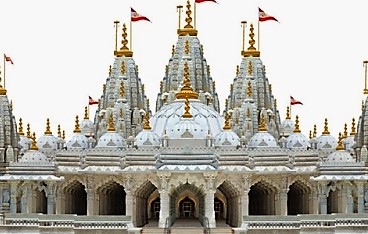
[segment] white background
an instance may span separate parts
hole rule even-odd
[[[139,74],[145,86],[146,93],[150,100],[151,109],[155,111],[155,101],[168,59],[171,55],[171,47],[177,40],[178,14],[175,7],[180,4],[185,6],[186,2],[182,0],[110,0],[106,1],[74,0],[14,0],[0,2],[0,53],[5,53],[13,59],[14,65],[6,64],[6,85],[9,99],[13,100],[14,112],[17,119],[23,118],[24,128],[27,123],[31,123],[31,130],[36,132],[37,137],[41,136],[45,130],[46,118],[50,118],[52,131],[56,135],[57,123],[61,125],[67,136],[71,134],[74,128],[75,114],[83,118],[84,108],[88,102],[88,96],[98,99],[102,92],[102,87],[108,74],[108,66],[113,63],[114,37],[114,19],[129,24],[131,6],[139,13],[151,19],[152,23],[141,21],[133,23],[133,44],[134,58],[139,68]],[[364,70],[362,62],[368,58],[367,8],[368,1],[362,0],[347,1],[317,0],[218,0],[219,4],[208,2],[197,4],[197,22],[198,36],[204,47],[204,53],[214,78],[221,103],[221,113],[238,65],[241,61],[242,30],[240,24],[242,20],[248,21],[247,42],[249,31],[249,22],[257,25],[258,7],[262,8],[265,12],[276,17],[281,23],[273,21],[261,22],[261,57],[266,67],[267,75],[273,88],[273,93],[277,100],[282,120],[291,95],[305,104],[293,106],[293,119],[298,113],[302,132],[307,135],[316,123],[319,136],[323,128],[324,117],[328,118],[331,133],[335,136],[342,130],[344,123],[348,123],[349,131],[352,117],[358,118],[361,112],[361,102],[364,98]],[[91,109],[91,120],[96,109],[95,104]]]

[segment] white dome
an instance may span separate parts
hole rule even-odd
[[[88,147],[88,138],[82,134],[78,132],[77,133],[73,133],[70,137],[66,142],[66,145],[67,149],[75,148],[80,149],[78,148],[82,148],[84,149]]]
[[[338,150],[330,154],[329,155],[326,160],[326,162],[330,163],[334,163],[338,164],[341,163],[345,163],[354,162],[354,160],[350,153],[344,150]]]
[[[100,137],[96,146],[96,148],[106,147],[108,148],[112,148],[125,147],[126,145],[124,138],[118,133],[116,132],[109,132],[109,131],[105,133]]]
[[[337,142],[335,138],[331,135],[327,134],[323,134],[317,138],[317,149],[336,149],[337,145]]]
[[[48,164],[50,163],[46,155],[39,151],[31,150],[30,150],[26,152],[25,153],[21,158],[19,162],[23,163],[32,164]]]
[[[353,147],[355,144],[354,136],[349,136],[343,140],[343,144],[345,145],[345,149],[348,150],[354,149],[353,148]]]
[[[261,131],[263,132],[261,132],[256,133],[254,136],[253,135],[249,141],[248,147],[252,148],[265,147],[278,147],[277,143],[275,139],[270,133]]]
[[[20,134],[20,139],[19,144],[21,148],[22,149],[26,151],[29,149],[32,142],[27,136],[21,135]]]
[[[181,120],[172,127],[167,129],[166,132],[169,138],[172,139],[190,138],[199,139],[204,139],[207,137],[208,129],[206,125],[202,125],[198,123],[192,118],[181,118]]]
[[[239,137],[234,131],[228,130],[223,130],[223,131],[215,136],[214,141],[214,145],[217,146],[236,146],[240,145],[240,141]]]
[[[305,135],[301,133],[293,133],[287,137],[286,142],[286,148],[293,149],[306,149],[311,146],[310,145],[309,141]]]
[[[58,138],[54,136],[51,134],[45,134],[38,139],[37,143],[37,147],[40,149],[55,149],[57,148],[57,144]]]
[[[160,110],[151,118],[151,124],[153,131],[161,137],[164,135],[165,129],[169,135],[169,132],[176,125],[181,121],[183,113],[185,112],[184,108],[185,104],[183,99],[178,99],[171,104],[162,106]],[[218,112],[213,109],[213,107],[205,105],[198,100],[194,99],[190,99],[190,113],[193,117],[195,124],[199,124],[201,129],[205,131],[203,134],[203,138],[205,138],[209,130],[214,137],[222,131],[221,125],[222,121],[222,118]]]
[[[282,133],[287,136],[288,136],[292,134],[295,127],[294,122],[290,119],[284,119],[286,120],[282,121],[281,126],[281,133]]]
[[[95,129],[94,124],[91,120],[87,119],[83,119],[80,124],[81,133],[85,135],[88,135],[89,136],[94,134]]]
[[[135,145],[140,146],[159,146],[160,144],[160,138],[157,134],[150,130],[143,129],[142,131],[138,133],[138,134],[135,138]]]

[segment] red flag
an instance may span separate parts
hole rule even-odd
[[[295,99],[291,96],[290,97],[290,104],[293,105],[299,104],[303,105],[303,103]]]
[[[4,57],[5,61],[11,62],[11,64],[14,64],[11,58],[7,56],[4,54]]]
[[[93,97],[89,96],[89,105],[92,105],[100,103],[99,102],[91,98]]]
[[[195,3],[200,3],[209,1],[217,3],[215,0],[195,0]]]
[[[131,21],[136,22],[136,21],[145,20],[151,22],[148,18],[144,16],[139,14],[132,8],[131,9]]]
[[[267,14],[261,9],[259,7],[259,21],[261,22],[271,20],[277,21],[278,23],[278,20],[274,17]]]

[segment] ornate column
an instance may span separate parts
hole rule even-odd
[[[131,175],[127,175],[124,179],[124,187],[126,195],[126,215],[128,216],[132,216],[132,219],[136,218],[134,217],[133,216],[133,202],[132,187],[132,179]]]
[[[319,208],[318,195],[317,188],[313,187],[315,188],[310,192],[309,197],[309,213],[312,214],[318,214],[319,212]]]
[[[364,182],[362,181],[358,181],[356,182],[357,186],[357,203],[358,207],[357,212],[360,213],[364,213]]]
[[[24,184],[22,187],[22,191],[21,204],[21,213],[28,213],[28,192],[29,186],[28,184]]]
[[[206,185],[205,204],[205,215],[208,219],[210,228],[214,228],[216,227],[216,223],[214,207],[214,194],[216,191],[215,185],[216,173],[204,173],[204,176],[206,181]]]
[[[158,175],[160,182],[160,187],[159,191],[160,195],[160,206],[159,223],[159,227],[164,228],[165,226],[166,220],[170,215],[169,208],[170,210],[170,202],[169,193],[168,189],[169,189],[168,183],[170,179],[171,173],[163,173],[159,172]]]
[[[282,215],[287,215],[287,194],[289,190],[289,182],[288,177],[282,177],[280,180],[280,191],[278,192],[279,194],[279,213],[275,213],[277,214]]]
[[[55,196],[56,186],[55,182],[49,182],[45,188],[44,189],[47,199],[47,214],[54,214],[55,212]]]
[[[86,177],[86,185],[85,190],[87,194],[87,216],[90,216],[95,214],[94,208],[95,202],[94,182],[94,179]]]
[[[239,213],[240,213],[238,222],[238,226],[240,226],[243,220],[243,217],[249,215],[249,195],[248,195],[250,188],[250,178],[247,176],[243,176],[241,180],[241,185],[240,206],[241,208]]]
[[[17,211],[17,187],[18,183],[17,181],[13,181],[11,182],[10,195],[10,213],[16,213]]]
[[[327,186],[326,182],[320,182],[318,185],[318,194],[320,206],[319,209],[319,214],[327,214]]]

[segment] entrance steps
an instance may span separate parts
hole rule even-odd
[[[172,226],[171,230],[171,234],[202,234],[204,233],[203,229],[204,231],[203,227],[175,227],[173,228]]]
[[[212,229],[211,227],[210,233],[213,234],[232,234],[233,232],[231,227],[216,227],[218,228],[214,228]]]
[[[164,233],[164,229],[163,228],[153,227],[143,227],[142,232],[140,233],[145,234],[162,234]]]

